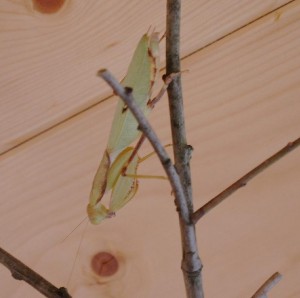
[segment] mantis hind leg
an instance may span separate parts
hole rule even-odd
[[[130,157],[128,161],[126,168],[125,166],[122,171],[122,175],[128,177],[139,179],[156,179],[167,180],[169,179],[165,176],[157,175],[152,175],[134,174],[130,174],[126,173],[127,167],[130,162]],[[156,152],[154,151],[150,153],[141,158],[139,158],[138,163],[139,164],[143,162],[149,158],[156,154]],[[168,144],[164,146],[165,148],[173,146],[171,145],[173,144]],[[135,155],[137,153],[137,149],[136,152],[134,149],[133,154],[135,151]],[[132,159],[134,158],[131,155]],[[140,140],[141,140],[143,136],[142,136]]]
[[[156,152],[154,151],[150,153],[139,159],[139,163],[140,163],[146,160],[156,154]],[[173,144],[168,144],[164,145],[164,148],[167,148],[173,146]]]
[[[169,179],[165,176],[157,175],[151,175],[135,174],[125,174],[126,178],[127,177],[138,179],[156,179],[163,180],[167,180]]]

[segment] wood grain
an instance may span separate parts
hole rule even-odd
[[[163,33],[165,29],[165,5],[163,1],[113,1],[68,1],[55,13],[41,13],[29,0],[7,1],[0,2],[1,21],[0,44],[1,85],[0,144],[0,153],[11,149],[103,100],[110,94],[109,87],[100,84],[95,74],[100,68],[107,67],[121,79],[124,74],[133,50],[139,38],[151,25]],[[196,0],[183,4],[182,55],[186,56],[197,50],[288,2],[283,0],[277,1],[246,1],[230,0],[222,4]],[[35,0],[34,4],[48,2],[43,0]],[[54,4],[47,12],[52,12],[56,8]],[[56,5],[62,1],[55,1]]]
[[[199,207],[224,188],[291,140],[299,136],[300,126],[300,55],[300,1],[294,1],[288,5],[184,59],[182,67],[190,71],[183,76],[189,142],[195,148],[192,160],[195,206]],[[84,225],[63,242],[64,237],[85,217],[85,209],[92,180],[106,143],[115,103],[105,101],[0,156],[1,215],[0,220],[2,246],[58,286],[66,285],[81,237]],[[295,151],[263,174],[206,217],[198,226],[200,253],[204,263],[204,278],[206,297],[250,297],[265,278],[277,270],[283,274],[283,280],[272,290],[272,297],[298,297],[300,290],[298,279],[300,272],[299,254],[300,248],[299,231],[299,171],[300,163],[299,152]],[[137,197],[113,218],[98,226],[89,225],[85,232],[69,287],[74,297],[184,297],[184,290],[180,267],[179,233],[175,209],[168,185],[158,181],[141,181]],[[117,256],[121,268],[116,275],[105,279],[94,276],[90,268],[90,259],[97,251],[108,251]],[[96,71],[99,64],[89,61],[86,54],[83,65],[77,64],[78,81],[71,80],[75,90],[78,85],[89,94],[78,96],[85,100],[105,90],[105,84],[96,80],[90,83],[91,76],[82,81],[83,73]],[[0,267],[1,293],[4,297],[41,297],[30,288],[12,279],[6,269]],[[167,114],[167,103],[163,100],[150,117],[164,143],[170,142]],[[63,79],[61,88],[69,98],[58,109],[66,118],[67,106],[74,110],[72,88],[65,88]],[[126,64],[125,53],[129,53],[132,43],[128,44],[116,59],[124,64],[118,66],[115,59],[111,70],[121,74]],[[141,173],[162,173],[159,164],[154,160],[141,166]],[[42,101],[25,103],[47,112],[47,101],[45,96]],[[30,119],[41,127],[41,122],[31,113]],[[24,120],[22,133],[30,131]],[[76,101],[79,111],[86,103]],[[63,72],[62,59],[57,56],[61,68],[59,72]],[[44,113],[36,112],[43,119],[49,117]],[[23,109],[16,99],[14,106]],[[23,114],[15,111],[17,120]],[[12,138],[15,134],[6,124]],[[147,144],[142,152],[151,150]],[[87,13],[83,5],[81,14]],[[32,101],[40,97],[33,94]],[[61,12],[67,15],[69,8]],[[53,88],[60,94],[59,88]],[[83,31],[85,26],[80,22]]]

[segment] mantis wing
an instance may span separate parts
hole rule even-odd
[[[121,175],[122,169],[132,152],[133,148],[128,147],[133,141],[139,137],[140,133],[137,128],[138,124],[130,111],[126,107],[121,99],[119,99],[114,116],[108,144],[94,179],[87,210],[91,222],[96,224],[100,222],[105,218],[110,216],[110,212],[114,212],[122,207],[133,197],[137,190],[138,184],[136,179],[134,178]],[[140,108],[147,114],[151,109],[147,102],[150,100],[151,92],[159,70],[159,34],[155,32],[150,35],[147,34],[143,35],[134,53],[133,57],[129,66],[127,74],[122,82],[123,86],[131,87],[133,90],[133,95]],[[109,211],[104,205],[99,203],[103,197],[104,193],[112,188],[112,194]],[[138,162],[137,155],[128,166],[127,173],[136,173]],[[116,159],[112,166],[112,160],[116,155]]]
[[[158,73],[159,63],[159,40],[158,33],[153,33],[149,36],[146,34],[142,37],[134,53],[133,57],[129,66],[127,74],[122,82],[122,85],[133,89],[133,96],[141,109],[143,110],[145,114],[148,114],[151,109],[147,104],[150,99],[152,89]],[[107,148],[109,153],[117,152],[129,146],[133,141],[139,137],[140,133],[137,129],[138,124],[131,112],[126,107],[121,99],[119,98],[113,121]]]

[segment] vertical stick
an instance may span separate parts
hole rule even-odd
[[[188,210],[179,210],[179,217],[181,233],[183,258],[181,267],[183,272],[187,296],[190,298],[204,298],[201,273],[202,264],[198,254],[197,242],[196,239],[195,226],[191,220],[188,224],[182,219],[181,212],[187,211],[191,217],[193,212],[192,193],[190,169],[189,162],[191,150],[191,146],[187,146],[185,128],[182,92],[180,75],[171,82],[168,89],[169,105],[171,121],[172,135],[172,140],[174,147],[175,166],[179,175],[184,191]],[[177,73],[181,72],[180,65],[180,20],[181,0],[167,0],[166,49],[166,74]]]

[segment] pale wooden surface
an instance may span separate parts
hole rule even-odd
[[[57,14],[43,15],[31,10],[29,1],[2,1],[1,5],[0,32],[1,48],[1,152],[0,162],[1,216],[1,245],[59,286],[66,285],[82,232],[83,227],[62,242],[64,238],[84,217],[91,182],[106,142],[115,103],[105,99],[111,91],[94,75],[99,68],[108,67],[121,79],[139,37],[151,24],[163,32],[165,7],[161,1],[121,2],[113,1],[71,1]],[[195,149],[192,161],[195,203],[198,207],[264,159],[298,136],[300,131],[300,1],[293,1],[280,9],[276,8],[290,1],[233,1],[188,1],[183,4],[183,68],[190,71],[183,75],[185,103],[189,141]],[[276,271],[280,271],[284,278],[272,291],[272,297],[300,297],[299,277],[300,273],[299,202],[300,154],[297,150],[267,171],[198,223],[198,236],[200,252],[205,266],[203,271],[206,297],[250,297],[266,278]],[[178,224],[169,185],[155,181],[141,181],[137,198],[113,219],[93,228],[90,224],[84,235],[77,262],[69,286],[74,297],[184,297],[184,290],[180,268],[180,250]],[[122,261],[120,273],[108,280],[96,280],[89,268],[89,260],[93,252],[108,250],[116,254]],[[28,286],[13,280],[6,269],[0,267],[1,295],[5,297],[41,297]],[[167,114],[167,103],[164,99],[150,117],[164,143],[170,142]],[[151,161],[141,167],[142,173],[162,173],[158,162]],[[143,152],[151,150],[148,144]]]

